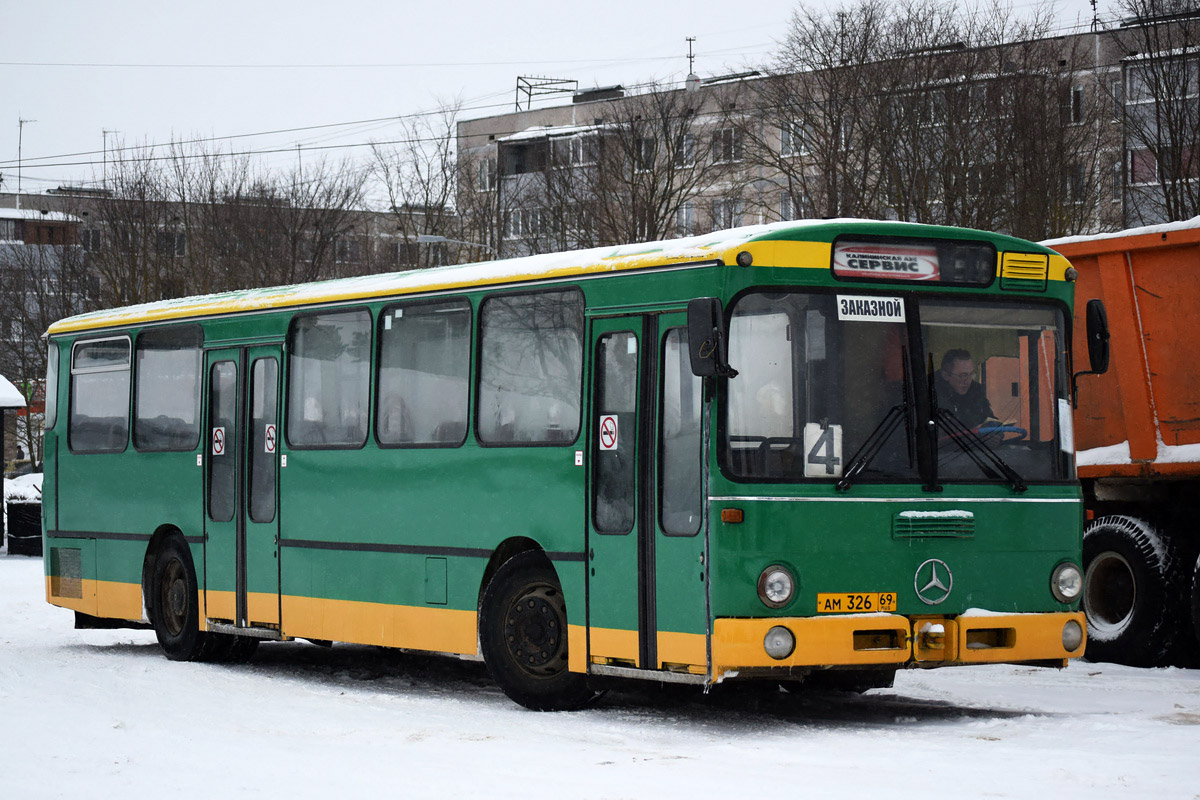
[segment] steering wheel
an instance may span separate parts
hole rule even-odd
[[[1003,443],[1009,443],[1021,441],[1028,437],[1028,430],[1015,425],[997,424],[989,425],[985,423],[977,427],[974,431],[981,437],[983,437],[995,434],[1017,434],[1011,438],[1002,439]]]

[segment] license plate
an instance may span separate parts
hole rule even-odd
[[[817,613],[855,613],[878,612],[895,612],[897,595],[893,592],[877,592],[875,593],[817,593]]]

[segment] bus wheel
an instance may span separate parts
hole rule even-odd
[[[152,575],[150,613],[152,623],[161,648],[169,659],[179,661],[200,660],[209,648],[205,634],[199,630],[197,596],[197,583],[191,558],[185,544],[176,537],[165,542],[155,561]]]
[[[532,551],[513,556],[496,571],[483,596],[479,623],[481,648],[489,673],[509,698],[526,708],[539,711],[579,709],[594,697],[584,675],[568,672],[566,606],[556,574],[543,554]]]
[[[1126,516],[1108,516],[1097,519],[1086,528],[1083,540],[1083,555],[1085,574],[1083,605],[1088,625],[1087,658],[1092,661],[1120,663],[1135,666],[1154,666],[1161,661],[1170,648],[1172,627],[1169,623],[1167,546],[1154,530],[1141,520]]]

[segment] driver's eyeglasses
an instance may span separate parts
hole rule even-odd
[[[971,378],[973,377],[973,371],[968,371],[966,372],[958,372],[948,373],[949,377],[953,379],[961,380]]]

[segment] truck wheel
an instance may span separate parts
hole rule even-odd
[[[179,661],[203,660],[211,648],[206,633],[199,631],[198,617],[197,582],[190,554],[185,544],[176,537],[167,540],[155,560],[152,574],[149,610],[152,622],[160,647],[169,659]]]
[[[1200,558],[1199,556],[1194,567],[1191,583],[1190,602],[1190,615],[1192,626],[1192,632],[1194,639],[1193,644],[1200,648]]]
[[[1166,604],[1168,599],[1169,568],[1166,545],[1154,529],[1140,519],[1126,516],[1107,516],[1095,520],[1086,529],[1083,540],[1083,556],[1085,571],[1083,606],[1088,621],[1088,640],[1086,656],[1089,660],[1118,663],[1136,666],[1153,666],[1159,664],[1170,649],[1173,633]]]
[[[583,674],[568,672],[566,607],[558,579],[551,565],[540,552],[529,551],[512,557],[498,569],[483,595],[479,623],[481,649],[489,673],[509,698],[526,708],[539,711],[579,709],[594,697]]]

